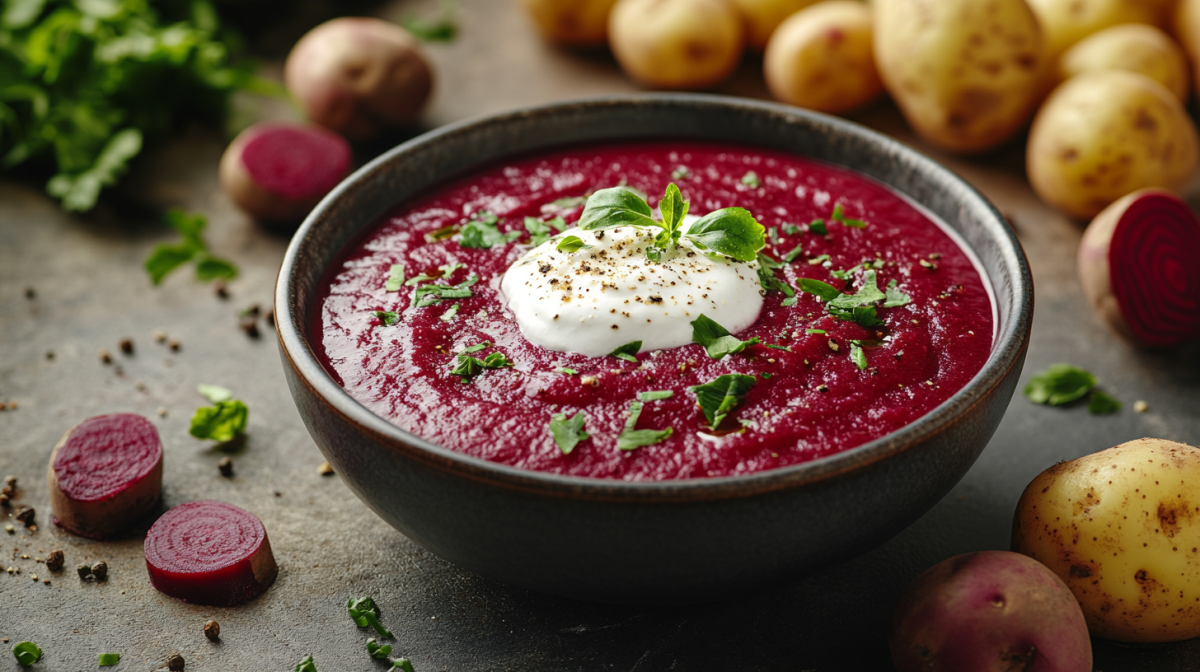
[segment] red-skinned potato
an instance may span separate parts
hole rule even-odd
[[[1079,604],[1062,580],[1042,564],[1020,554],[1002,551],[990,551],[961,555],[939,563],[919,576],[903,593],[893,615],[889,639],[893,662],[899,672],[1092,672],[1092,652],[1086,624]]]
[[[609,13],[617,0],[517,0],[533,20],[540,33],[548,40],[557,44],[575,46],[591,46],[602,45],[606,42]]]
[[[301,219],[335,186],[350,172],[352,157],[351,148],[343,138],[328,130],[308,124],[285,122],[261,122],[246,129],[235,138],[222,157],[219,170],[220,181],[227,194],[240,209],[262,222],[294,222]]]
[[[403,28],[379,19],[356,17],[343,17],[321,24],[304,35],[295,45],[287,57],[284,75],[286,86],[310,120],[355,140],[369,139],[388,127],[407,124],[415,119],[429,96],[433,80],[431,68],[412,36]]]
[[[1093,307],[1116,332],[1137,343],[1148,346],[1173,346],[1200,336],[1200,224],[1200,220],[1186,203],[1172,193],[1158,189],[1147,189],[1133,193],[1113,203],[1096,217],[1085,232],[1078,254],[1078,265],[1082,287]]]
[[[615,57],[625,73],[647,87],[671,89],[702,89],[718,84],[731,74],[740,60],[744,50],[744,30],[741,16],[728,0],[618,0],[609,18],[609,43]]]

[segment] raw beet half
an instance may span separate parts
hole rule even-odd
[[[245,602],[264,592],[274,581],[278,572],[265,529],[258,517],[230,504],[211,500],[201,500],[176,506],[163,515],[151,528],[146,537],[144,549],[151,584],[161,592],[189,603],[214,606],[234,606]]]
[[[154,426],[142,416],[134,414],[110,414],[87,419],[69,430],[55,447],[50,460],[47,477],[51,503],[57,525],[75,534],[95,538],[111,537],[126,530],[155,506],[160,497],[163,465],[161,442]]]

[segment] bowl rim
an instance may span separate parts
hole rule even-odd
[[[442,126],[397,145],[353,172],[319,202],[296,231],[285,252],[275,289],[276,331],[282,355],[295,374],[294,381],[305,386],[331,410],[372,439],[427,466],[480,483],[531,494],[597,501],[676,503],[745,497],[825,484],[914,449],[956,424],[971,408],[987,400],[1020,361],[1027,348],[1033,313],[1033,281],[1028,261],[1016,234],[993,204],[961,176],[914,149],[875,130],[841,118],[761,100],[709,94],[681,93],[643,93],[575,98],[479,116]],[[338,384],[315,356],[306,329],[312,306],[299,306],[296,285],[305,239],[368,177],[409,152],[447,137],[538,115],[546,115],[581,107],[645,106],[649,104],[729,107],[793,119],[812,127],[856,136],[922,173],[925,181],[939,187],[954,185],[961,203],[989,216],[981,218],[986,236],[999,246],[1000,266],[1010,269],[1013,312],[1006,324],[999,325],[990,355],[981,370],[947,400],[900,429],[853,448],[807,462],[763,471],[729,476],[655,481],[630,481],[554,474],[517,468],[458,453],[398,427],[366,408]],[[995,300],[1000,301],[998,282],[982,268],[996,295]],[[513,149],[513,155],[549,149]],[[865,176],[898,191],[894,185],[873,176]],[[439,179],[469,174],[472,168]],[[861,174],[861,170],[830,162]],[[915,195],[899,192],[919,203]]]

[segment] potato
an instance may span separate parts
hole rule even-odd
[[[1200,0],[1179,0],[1175,10],[1171,16],[1170,27],[1172,33],[1190,60],[1193,75],[1196,82],[1200,82]]]
[[[1042,199],[1070,215],[1082,219],[1091,218],[1120,197],[1139,189],[1154,186],[1176,191],[1186,183],[1197,164],[1197,131],[1178,99],[1163,86],[1140,74],[1115,70],[1084,74],[1070,79],[1053,92],[1036,116],[1030,133],[1026,158],[1030,183]]]
[[[1012,548],[1043,563],[1063,579],[1078,599],[1091,632],[1097,636],[1127,642],[1165,642],[1200,636],[1200,449],[1165,440],[1146,437],[1046,469],[1027,486],[1017,506],[1012,537]]]
[[[875,57],[883,81],[911,126],[924,138],[943,148],[959,152],[976,152],[991,149],[1010,137],[1026,123],[1037,102],[1042,52],[1041,38],[1036,19],[1023,0],[995,0],[984,4],[975,0],[875,0],[874,4],[874,25],[888,28],[874,31]]]
[[[1091,672],[1092,654],[1087,627],[1078,604],[1064,582],[1046,567],[1020,554],[1000,551],[964,554],[944,561],[924,572],[903,592],[892,619],[889,640],[893,661],[898,672],[1005,672],[1016,670],[1067,672]]]
[[[743,16],[746,24],[747,43],[752,48],[760,51],[764,49],[775,30],[786,18],[798,11],[814,4],[818,0],[732,0]]]
[[[836,113],[851,110],[869,102],[883,91],[873,53],[871,11],[865,4],[852,0],[833,0],[816,4],[787,18],[770,38],[764,58],[764,76],[774,98],[790,104],[819,111]]]
[[[1124,24],[1100,31],[1084,39],[1066,51],[1059,61],[1060,81],[1087,72],[1116,69],[1140,73],[1160,83],[1173,92],[1185,104],[1190,94],[1189,70],[1187,60],[1181,48],[1165,33],[1159,29],[1145,24]]]
[[[1161,25],[1175,0],[1028,0],[1044,31],[1047,54],[1053,59],[1084,38],[1106,28],[1125,23],[1145,23]]]
[[[671,89],[693,89],[710,87],[726,79],[738,64],[744,49],[742,18],[728,0],[618,0],[609,18],[609,42],[616,59],[626,74],[646,86]]]
[[[538,29],[545,38],[553,42],[564,45],[589,46],[605,44],[607,37],[607,29],[609,14],[616,0],[516,0],[528,12]]]

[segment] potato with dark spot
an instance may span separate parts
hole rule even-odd
[[[548,40],[557,44],[572,46],[591,46],[605,44],[607,37],[607,28],[609,15],[616,0],[517,0],[533,20],[540,33]]]
[[[744,49],[744,30],[742,17],[728,0],[618,0],[609,17],[609,44],[618,62],[627,75],[648,87],[671,89],[702,89],[718,84],[731,74],[741,59]]]
[[[1082,40],[1065,52],[1059,62],[1059,76],[1062,81],[1086,72],[1108,70],[1123,70],[1140,73],[1160,83],[1173,92],[1185,104],[1191,91],[1187,59],[1181,48],[1163,31],[1153,26],[1142,24],[1125,24],[1100,31]]]
[[[1047,54],[1054,59],[1081,40],[1106,28],[1122,24],[1135,23],[1162,25],[1175,0],[1028,0],[1030,6],[1036,14],[1045,34]]]
[[[746,25],[747,42],[750,47],[759,51],[764,50],[770,38],[783,21],[796,12],[814,4],[818,0],[732,0],[744,18]]]
[[[1012,536],[1012,549],[1040,561],[1061,577],[1079,601],[1092,635],[1127,642],[1168,642],[1200,636],[1200,449],[1166,440],[1147,438],[1130,442],[1046,469],[1029,484],[1017,505]]]
[[[1028,175],[1033,188],[1042,199],[1075,218],[1090,219],[1116,200],[1138,189],[1156,187],[1177,191],[1185,185],[1194,171],[1199,151],[1196,128],[1177,97],[1160,84],[1140,74],[1116,70],[1089,73],[1074,77],[1057,88],[1042,106],[1031,128],[1026,155]]]
[[[1024,0],[993,0],[987,3],[976,0],[874,0],[874,37],[875,59],[885,86],[912,127],[925,139],[945,149],[957,152],[980,152],[996,147],[1023,127],[1037,105],[1042,78],[1042,38],[1038,23]]]

